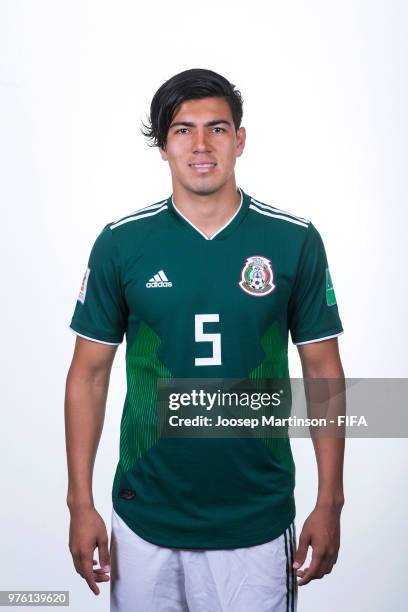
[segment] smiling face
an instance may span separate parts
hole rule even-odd
[[[242,154],[245,144],[245,128],[241,127],[236,132],[230,107],[225,98],[210,97],[197,100],[188,100],[182,103],[172,119],[167,136],[166,150],[160,148],[161,158],[168,161],[171,171],[174,191],[181,190],[200,195],[206,195],[216,192],[229,182],[235,186],[234,170],[236,159]]]

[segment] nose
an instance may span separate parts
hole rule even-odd
[[[193,152],[205,152],[209,150],[208,135],[205,129],[198,128],[195,132],[195,137],[193,143]]]

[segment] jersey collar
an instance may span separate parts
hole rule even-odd
[[[199,240],[219,240],[223,239],[231,233],[241,222],[247,213],[249,206],[250,196],[245,193],[239,186],[237,190],[241,197],[240,205],[232,217],[210,237],[208,237],[183,214],[176,206],[173,200],[173,194],[168,198],[167,203],[169,211],[173,218],[183,227],[185,231],[189,232],[192,238]]]

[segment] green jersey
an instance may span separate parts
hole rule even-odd
[[[239,188],[241,203],[233,217],[209,239],[176,208],[172,195],[105,226],[94,242],[70,326],[75,333],[91,340],[114,345],[121,344],[126,333],[126,361],[127,389],[121,421],[120,452],[112,490],[113,508],[132,530],[146,540],[161,546],[200,549],[244,547],[264,543],[282,534],[295,517],[295,468],[288,438],[262,439],[251,438],[171,439],[158,436],[156,404],[158,378],[288,378],[288,333],[296,346],[339,336],[343,332],[323,242],[311,221],[258,201]]]

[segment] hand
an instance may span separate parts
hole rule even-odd
[[[108,545],[108,539],[106,527],[102,518],[94,508],[90,507],[85,509],[83,508],[71,509],[71,516],[69,538],[69,548],[73,558],[74,565],[76,570],[87,582],[91,590],[98,596],[100,592],[96,582],[106,582],[110,580],[110,576],[106,573],[110,571],[110,559]],[[95,547],[98,547],[100,568],[92,568],[98,563],[93,558]]]
[[[320,507],[317,505],[305,522],[299,540],[299,545],[297,549],[293,566],[296,571],[297,576],[302,579],[298,582],[298,587],[308,583],[313,579],[321,579],[325,574],[329,574],[337,560],[340,543],[340,516],[341,508],[329,506],[325,507]],[[305,561],[309,545],[311,545],[313,551],[310,566],[303,570],[299,569]]]

